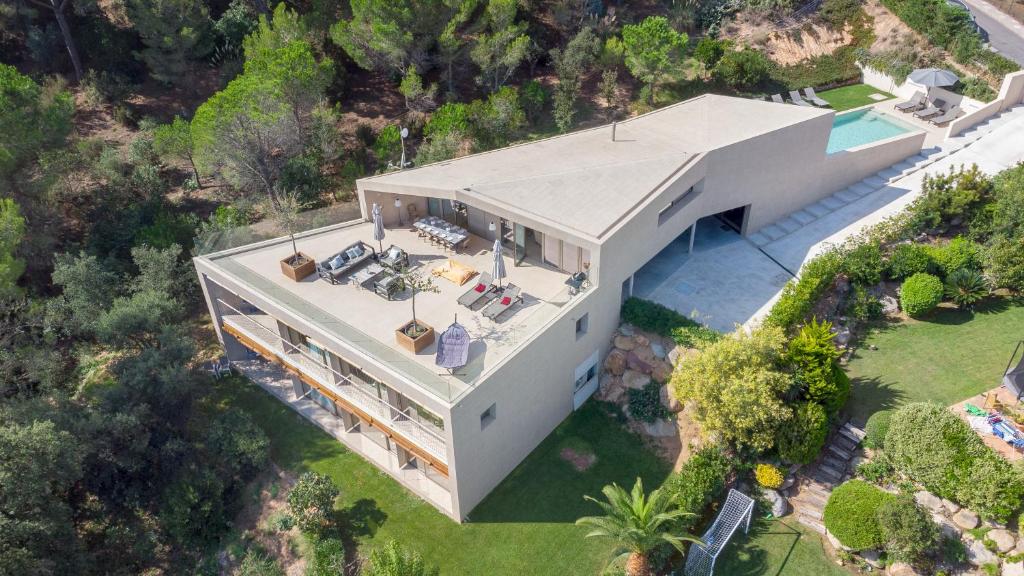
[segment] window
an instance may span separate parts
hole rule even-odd
[[[492,404],[488,409],[481,414],[480,419],[481,426],[481,430],[485,429],[488,426],[495,420],[496,416],[496,405]]]
[[[589,321],[589,313],[585,313],[576,320],[575,327],[576,338],[578,339],[584,335],[585,335],[588,329]]]
[[[695,192],[699,193],[702,182],[690,187],[685,191],[674,199],[658,213],[658,226],[662,225],[685,206],[697,195]]]
[[[577,378],[575,384],[575,390],[578,390],[585,386],[589,382],[596,377],[597,373],[597,366],[590,366],[585,373]]]

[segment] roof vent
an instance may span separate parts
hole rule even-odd
[[[613,122],[612,125],[611,136],[611,140],[614,142],[616,139],[616,132],[617,122]]]

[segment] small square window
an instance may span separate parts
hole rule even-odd
[[[587,333],[589,322],[589,316],[587,312],[580,317],[576,320],[575,327],[575,331],[577,339]]]
[[[481,429],[482,431],[484,429],[494,421],[496,417],[496,405],[492,404],[487,410],[482,413],[480,417]]]

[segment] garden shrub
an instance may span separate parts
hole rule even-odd
[[[876,484],[880,484],[886,482],[892,475],[894,471],[893,467],[884,453],[881,453],[873,459],[857,466],[856,472],[867,481]]]
[[[846,314],[854,318],[863,321],[876,319],[881,317],[883,313],[883,307],[881,301],[869,291],[861,286],[855,285],[848,300],[846,307]]]
[[[792,420],[779,432],[778,447],[779,456],[789,462],[800,464],[808,464],[816,458],[824,445],[828,432],[828,417],[824,408],[816,402],[803,402],[795,408]]]
[[[991,278],[993,286],[997,288],[1004,288],[1019,293],[1024,292],[1024,237],[1013,239],[1000,235],[990,240],[985,252],[985,272]]]
[[[823,522],[828,531],[845,546],[855,550],[867,550],[879,548],[883,543],[883,536],[877,515],[881,506],[891,500],[894,496],[872,485],[860,480],[850,480],[833,490],[824,509]]]
[[[819,322],[813,317],[788,344],[787,359],[794,364],[794,376],[797,383],[809,399],[818,402],[827,409],[829,413],[835,413],[845,404],[849,390],[849,382],[837,363],[839,352],[833,342],[832,324],[826,321]]]
[[[346,573],[344,541],[336,537],[315,538],[312,544],[312,554],[308,555],[305,576],[335,576]]]
[[[890,410],[882,410],[875,412],[868,417],[864,430],[866,434],[863,441],[865,447],[873,449],[879,449],[883,447],[886,435],[889,428],[893,412]]]
[[[723,335],[719,332],[709,327],[698,324],[693,325],[681,326],[672,329],[671,334],[672,340],[678,345],[689,348],[700,348],[713,343],[721,339]]]
[[[984,78],[971,76],[960,80],[960,93],[967,97],[984,102],[990,102],[996,98],[996,93]]]
[[[912,564],[917,562],[938,543],[939,531],[937,526],[926,512],[917,505],[913,497],[907,494],[901,494],[881,504],[877,512],[877,518],[883,539],[885,549],[890,558]]]
[[[784,480],[784,476],[777,466],[766,463],[761,463],[756,465],[754,470],[755,480],[763,487],[771,489],[776,489],[780,487]]]
[[[732,469],[733,463],[720,448],[713,446],[706,446],[693,454],[681,467],[679,471],[671,475],[665,482],[665,488],[679,508],[697,514],[693,517],[685,517],[681,520],[689,527],[698,520],[709,504],[720,497],[724,490],[727,479]]]
[[[967,224],[981,211],[982,207],[992,201],[993,189],[993,182],[975,165],[970,168],[957,170],[952,168],[949,173],[935,176],[926,176],[923,182],[921,195],[910,205],[909,210],[912,227],[918,231],[951,226],[955,218]]]
[[[629,411],[633,418],[640,421],[648,423],[653,423],[660,419],[666,419],[670,414],[660,400],[660,384],[653,380],[641,389],[628,389],[628,403]]]
[[[939,246],[930,247],[931,256],[937,264],[942,276],[945,277],[960,269],[980,270],[983,263],[983,250],[979,244],[958,236],[946,244]]]
[[[886,452],[896,469],[932,492],[969,508],[983,516],[1005,523],[1020,509],[1024,498],[1024,472],[1000,457],[985,445],[969,425],[947,409],[937,404],[915,403],[903,407],[893,414],[885,442]]]
[[[755,88],[767,79],[772,68],[772,63],[761,51],[746,47],[740,50],[729,50],[725,52],[715,65],[712,74],[715,80],[733,88],[749,90]]]
[[[1020,164],[1015,167],[998,173],[993,180],[995,201],[992,207],[992,222],[993,232],[1009,238],[1019,240],[1024,239],[1024,164]]]
[[[723,336],[719,333],[671,309],[654,302],[631,296],[623,305],[621,309],[621,320],[645,331],[672,338],[678,345],[686,347],[698,347],[715,342]]]
[[[764,319],[764,324],[776,326],[788,331],[798,324],[804,321],[821,295],[833,284],[841,266],[841,253],[836,250],[831,250],[816,257],[805,264],[798,278],[790,280],[784,288],[781,295]]]
[[[304,532],[316,534],[322,532],[329,527],[334,503],[339,494],[339,490],[330,477],[316,472],[306,472],[300,476],[296,484],[288,495],[287,499],[291,515],[294,519],[297,526]]]
[[[235,573],[236,576],[284,576],[284,571],[273,558],[262,552],[254,550],[249,550],[243,558]]]
[[[988,283],[980,272],[966,268],[962,268],[953,272],[946,278],[945,289],[945,295],[959,307],[968,309],[973,307],[978,302],[985,298],[989,293]]]
[[[920,316],[932,310],[941,302],[944,292],[942,281],[938,277],[925,273],[917,273],[906,280],[900,288],[900,305],[902,310],[910,316]]]
[[[393,161],[398,162],[401,148],[401,135],[398,126],[393,124],[389,124],[378,133],[373,145],[373,150],[381,169],[385,168],[387,163]]]
[[[873,286],[880,282],[883,268],[883,264],[880,246],[878,242],[865,242],[858,245],[844,255],[842,270],[854,283],[863,286]]]
[[[886,269],[888,277],[894,280],[902,280],[918,273],[935,273],[935,264],[931,257],[931,251],[925,246],[913,243],[904,243],[896,246],[889,256]]]

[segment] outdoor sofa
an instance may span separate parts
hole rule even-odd
[[[387,269],[397,272],[409,267],[409,254],[396,245],[391,245],[388,249],[381,253],[379,260],[380,265]]]
[[[339,284],[341,279],[366,264],[376,259],[376,251],[370,246],[359,240],[339,252],[316,264],[318,276],[334,284]]]

